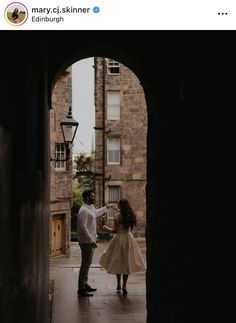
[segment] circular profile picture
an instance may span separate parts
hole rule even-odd
[[[26,6],[19,2],[13,2],[7,6],[5,10],[5,18],[8,23],[14,26],[19,26],[25,23],[28,18],[28,11],[26,7]]]

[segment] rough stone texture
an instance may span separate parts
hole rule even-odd
[[[70,159],[69,161],[65,162],[65,170],[59,170],[54,166],[56,165],[55,161],[51,161],[51,175],[50,198],[51,222],[54,216],[61,215],[63,219],[62,237],[63,245],[62,252],[68,256],[70,251],[70,232],[72,196],[72,163]],[[50,111],[50,134],[51,152],[51,156],[55,157],[55,143],[64,143],[60,122],[67,114],[72,103],[71,67],[70,67],[58,77],[52,93],[52,108]],[[51,225],[50,228],[50,240],[52,240],[51,231]]]
[[[99,57],[95,59],[95,95],[96,117],[96,127],[101,127],[105,129],[110,129],[108,133],[101,130],[96,130],[96,173],[104,173],[104,177],[109,179],[105,180],[104,187],[102,178],[98,178],[96,184],[96,196],[98,204],[102,204],[103,198],[101,194],[108,198],[107,190],[109,185],[113,185],[114,181],[119,181],[121,198],[127,198],[130,202],[137,215],[137,222],[136,235],[145,236],[146,212],[146,196],[145,192],[146,182],[146,147],[147,125],[147,111],[143,89],[136,75],[128,68],[124,65],[120,64],[120,75],[112,75],[107,73],[106,60]],[[119,90],[121,99],[120,104],[120,120],[107,120],[107,109],[106,98],[108,90]],[[116,137],[120,138],[121,147],[120,148],[120,165],[109,165],[107,162],[107,152],[106,139]],[[105,187],[106,193],[102,193]]]

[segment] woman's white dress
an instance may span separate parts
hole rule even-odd
[[[145,265],[138,245],[136,240],[133,235],[130,229],[128,230],[123,228],[119,224],[117,232],[110,241],[107,247],[103,252],[101,257],[99,263],[108,273],[113,274],[129,274],[131,273],[145,271]]]

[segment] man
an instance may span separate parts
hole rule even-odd
[[[83,199],[84,203],[79,210],[77,217],[78,239],[79,244],[81,249],[81,265],[79,273],[78,282],[78,289],[77,296],[94,296],[90,292],[96,291],[96,288],[92,288],[88,283],[88,276],[89,268],[92,262],[94,250],[97,246],[96,242],[97,234],[96,222],[97,218],[101,216],[108,211],[109,208],[114,208],[114,204],[109,204],[101,208],[97,209],[92,205],[95,203],[95,194],[93,190],[85,190],[82,194]]]

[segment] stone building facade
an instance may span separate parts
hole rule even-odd
[[[124,65],[111,59],[95,57],[95,105],[96,109],[95,126],[96,133],[95,138],[95,175],[95,183],[97,204],[100,205],[107,203],[117,202],[120,198],[127,198],[130,202],[137,216],[137,220],[138,224],[134,232],[135,236],[145,236],[146,212],[146,147],[147,125],[147,114],[146,103],[143,89],[134,73]],[[113,221],[113,213],[112,209],[105,219],[108,223]]]
[[[50,220],[50,252],[51,256],[54,256],[62,254],[69,256],[70,250],[71,207],[72,203],[72,164],[71,159],[67,161],[59,161],[51,160],[51,174],[50,197],[50,211],[51,215]],[[66,155],[66,151],[62,131],[60,126],[60,122],[67,114],[72,102],[72,91],[71,68],[68,68],[64,73],[59,76],[52,93],[52,108],[50,111],[50,143],[51,157],[53,158],[64,159]]]

